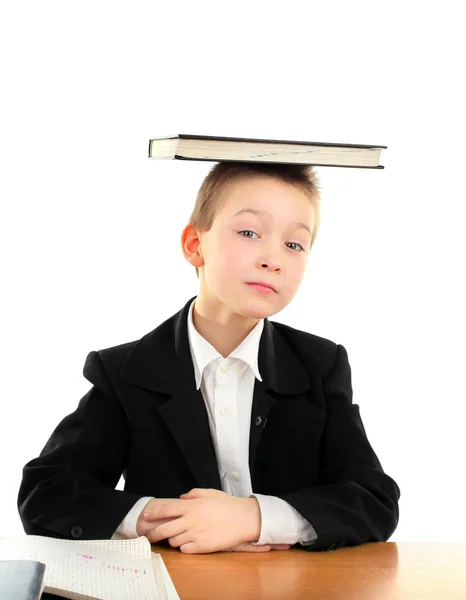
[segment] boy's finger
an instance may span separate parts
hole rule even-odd
[[[208,488],[192,488],[189,492],[181,494],[179,498],[186,499],[203,498],[217,496],[219,491]]]
[[[242,552],[267,552],[271,550],[270,544],[259,545],[255,545],[250,543],[242,543],[230,549],[233,551]]]
[[[175,519],[151,529],[146,536],[151,543],[156,543],[162,540],[171,538],[187,533],[187,526],[183,519],[179,518],[180,519]],[[193,540],[185,540],[187,542]]]
[[[143,517],[145,521],[152,521],[156,520],[182,516],[186,510],[186,503],[182,500],[175,500],[168,503],[162,504],[144,513]]]

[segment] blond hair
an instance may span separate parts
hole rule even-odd
[[[241,178],[255,176],[264,176],[273,177],[290,184],[302,191],[307,195],[313,207],[315,216],[315,224],[312,232],[310,249],[314,244],[321,219],[320,210],[320,192],[316,173],[311,165],[273,163],[225,162],[216,163],[205,178],[198,192],[193,211],[187,223],[200,232],[209,231],[213,224],[216,212],[221,204],[223,194],[228,186]],[[199,278],[199,270],[196,266],[196,274]]]

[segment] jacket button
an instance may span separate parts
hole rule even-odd
[[[81,537],[83,533],[83,528],[80,526],[73,526],[71,530],[71,536],[75,539],[77,539]]]
[[[255,421],[256,426],[259,426],[262,422],[262,418],[259,416],[258,416]]]

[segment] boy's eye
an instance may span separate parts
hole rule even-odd
[[[252,233],[254,235],[258,235],[254,233],[256,232],[253,232],[249,230],[243,230],[239,232],[240,234],[245,233]],[[248,236],[242,236],[245,237],[250,237]]]
[[[304,252],[304,249],[302,245],[298,243],[294,242],[289,242],[289,244],[292,244],[299,247],[300,249],[300,251]]]
[[[298,243],[294,242],[288,242],[288,244],[292,244],[299,247],[300,249],[300,251],[304,252],[304,249],[302,245]],[[250,230],[244,230],[237,232],[240,234],[246,233],[250,233],[254,235],[258,235],[256,233]],[[249,236],[241,236],[244,237],[251,237]]]

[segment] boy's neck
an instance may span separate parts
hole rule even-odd
[[[200,335],[206,339],[224,358],[228,357],[231,352],[236,349],[258,323],[258,319],[242,319],[240,315],[233,319],[224,318],[220,315],[216,315],[214,311],[204,311],[203,303],[197,298],[194,304],[192,314],[194,326]],[[209,318],[204,315],[209,314]]]

